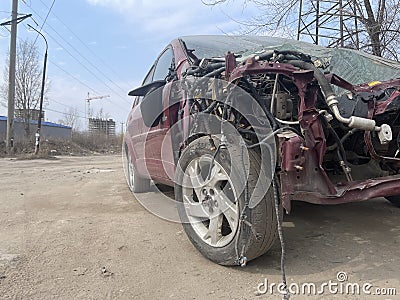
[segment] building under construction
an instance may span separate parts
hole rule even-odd
[[[104,134],[108,136],[115,136],[115,120],[111,119],[89,118],[89,133],[92,134]]]
[[[16,109],[15,112],[15,117],[20,120],[28,119],[29,120],[38,121],[39,119],[40,114],[40,110],[34,109]],[[42,121],[44,121],[45,112],[43,110],[41,116]]]

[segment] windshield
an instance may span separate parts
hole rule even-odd
[[[243,57],[265,50],[295,50],[310,55],[313,61],[319,60],[329,65],[323,70],[336,74],[355,85],[367,82],[376,81],[383,81],[396,78],[400,78],[400,63],[371,55],[366,53],[349,49],[326,48],[303,42],[275,37],[257,36],[252,36],[204,35],[202,36],[187,36],[180,38],[185,42],[187,49],[194,50],[193,54],[200,58],[224,57],[227,52],[230,51]]]

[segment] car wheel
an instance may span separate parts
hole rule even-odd
[[[207,258],[221,265],[238,265],[240,258],[253,259],[267,252],[273,244],[277,236],[277,220],[275,212],[273,187],[266,184],[261,188],[263,192],[259,203],[253,208],[246,207],[245,214],[242,214],[245,206],[245,194],[237,183],[237,176],[243,176],[243,165],[231,162],[242,161],[240,157],[242,150],[240,146],[229,146],[229,155],[226,154],[227,150],[221,150],[215,157],[214,164],[212,160],[216,149],[211,150],[208,136],[192,142],[183,152],[179,160],[175,189],[176,200],[184,204],[178,206],[178,212],[185,231],[193,245]],[[247,177],[248,195],[252,195],[255,189],[261,170],[261,157],[255,150],[248,150],[249,171]],[[213,163],[212,172],[208,171]]]
[[[135,169],[134,165],[132,161],[132,158],[126,146],[125,148],[125,152],[126,170],[126,174],[128,185],[130,189],[133,193],[141,193],[149,191],[150,187],[150,179],[143,178],[138,175]]]
[[[385,198],[389,201],[395,206],[400,208],[400,195],[396,195],[398,196],[389,196]]]

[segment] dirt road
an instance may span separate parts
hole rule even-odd
[[[188,241],[180,225],[160,219],[146,211],[135,199],[127,188],[121,166],[121,158],[116,155],[78,158],[63,157],[53,160],[19,161],[0,158],[0,299],[272,299],[280,299],[276,290],[274,295],[256,295],[258,285],[268,279],[268,284],[280,282],[280,249],[278,244],[267,254],[252,262],[245,268],[229,268],[216,265],[201,256]],[[351,299],[400,299],[400,210],[393,207],[382,198],[366,202],[336,206],[317,206],[299,203],[294,205],[292,215],[285,217],[284,230],[287,247],[286,267],[289,284],[314,283],[318,286],[330,280],[338,283],[337,272],[347,272],[347,283],[372,284],[370,292],[375,293],[377,288],[397,288],[397,296],[369,296],[363,295],[347,297]],[[343,299],[344,295],[334,295],[325,290],[324,299]],[[156,192],[150,192],[146,197],[154,200],[160,195]],[[305,296],[292,296],[292,299],[303,299]]]

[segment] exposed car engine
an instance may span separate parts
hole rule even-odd
[[[187,93],[195,96],[198,89],[204,89],[204,78],[213,78],[228,79],[226,66],[228,60],[237,60],[236,65],[243,66],[256,63],[261,64],[269,64],[271,68],[270,72],[266,69],[261,72],[247,74],[239,77],[233,82],[256,99],[269,117],[273,129],[290,126],[296,133],[301,132],[299,116],[299,108],[301,101],[298,88],[293,77],[281,74],[271,69],[279,64],[291,65],[298,69],[311,70],[317,80],[309,83],[316,89],[316,106],[326,139],[326,150],[323,160],[323,167],[333,182],[349,181],[398,174],[400,170],[400,163],[394,159],[399,156],[400,124],[400,81],[393,82],[386,88],[375,89],[388,83],[374,82],[366,85],[354,86],[337,76],[333,76],[334,82],[328,82],[329,75],[324,73],[314,65],[321,66],[318,61],[312,62],[310,56],[294,51],[272,51],[245,58],[236,57],[230,53],[224,58],[207,58],[199,59],[193,55],[193,65],[186,72],[187,82],[191,81],[191,87],[187,86]],[[231,110],[231,115],[222,116],[223,103],[215,103],[209,99],[218,100],[214,96],[221,92],[216,89],[215,85],[208,85],[208,98],[189,97],[191,101],[192,113],[204,112],[217,114],[233,122],[238,130],[245,128],[249,130],[248,124]],[[340,98],[332,91],[331,83],[336,84],[341,94]],[[384,111],[374,113],[374,108],[384,105],[390,101]],[[382,157],[388,158],[384,160],[376,159]],[[247,131],[246,137],[250,139]]]

